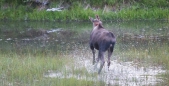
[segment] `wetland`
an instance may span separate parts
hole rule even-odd
[[[92,64],[92,53],[89,47],[89,39],[90,33],[92,29],[92,24],[89,22],[54,22],[42,21],[44,22],[36,21],[0,21],[0,64],[0,84],[6,86],[47,86],[88,86],[101,86],[105,85],[109,86],[113,85],[122,86],[142,86],[149,85],[147,86],[169,85],[168,71],[169,69],[169,25],[168,21],[159,21],[147,20],[143,21],[139,21],[111,21],[103,22],[103,26],[107,29],[115,34],[117,40],[111,60],[110,70],[108,71],[105,65],[100,75],[98,75],[94,68]],[[107,55],[105,55],[105,59],[107,59]]]

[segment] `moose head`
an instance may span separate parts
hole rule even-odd
[[[102,21],[101,23],[99,16],[97,14],[95,19],[94,19],[91,17],[89,17],[89,18],[93,24],[93,27],[100,25],[102,25]]]

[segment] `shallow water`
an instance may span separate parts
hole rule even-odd
[[[169,45],[169,23],[166,21],[128,21],[126,22],[104,22],[103,24],[108,30],[112,31],[116,35],[117,41],[114,52],[111,59],[111,63],[110,70],[107,70],[106,63],[100,75],[92,76],[88,76],[84,75],[76,74],[69,72],[66,76],[64,71],[53,70],[45,71],[44,77],[59,78],[69,78],[73,77],[79,79],[91,80],[94,81],[99,80],[103,81],[108,85],[132,86],[153,85],[164,82],[164,77],[159,76],[167,71],[162,64],[155,63],[148,61],[153,57],[149,54],[153,52],[155,56],[159,48],[164,51],[162,56],[166,57],[168,52],[167,48]],[[87,72],[92,75],[98,74],[97,72],[92,64],[92,54],[90,49],[88,43],[90,32],[92,28],[92,24],[89,22],[63,22],[65,23],[57,22],[14,22],[12,21],[4,22],[0,21],[0,52],[17,51],[22,51],[22,53],[27,53],[27,51],[30,53],[36,53],[39,51],[54,52],[61,55],[70,55],[75,61],[74,66],[74,70],[79,69],[85,68]],[[71,68],[73,67],[65,66],[66,71],[72,71]]]
[[[95,68],[95,67],[92,63],[91,59],[85,57],[89,56],[87,55],[83,54],[79,55],[75,55],[79,57],[74,57],[75,60],[76,58],[76,63],[73,64],[74,67],[72,68],[71,66],[67,65],[65,67],[66,71],[70,71],[83,68],[84,66],[88,74],[94,74],[91,76],[85,75],[81,75],[77,73],[72,73],[72,72],[65,74],[65,71],[62,71],[50,70],[44,74],[44,77],[57,78],[72,78],[88,80],[93,81],[104,81],[105,83],[105,85],[112,86],[112,85],[125,86],[143,86],[148,85],[152,86],[157,84],[158,83],[162,83],[164,78],[165,77],[159,76],[157,76],[166,72],[167,71],[162,68],[164,67],[158,66],[151,66],[147,67],[141,66],[141,67],[136,64],[137,63],[131,62],[120,62],[117,60],[115,60],[111,61],[111,64],[109,70],[108,69],[106,65],[108,64],[106,62],[102,70],[101,74],[99,74],[98,76],[97,71],[99,67]],[[82,58],[79,58],[80,57]],[[97,76],[94,76],[95,75]]]
[[[92,65],[92,53],[88,51],[85,50],[87,49],[82,50],[78,50],[78,49],[70,53],[74,54],[70,57],[73,57],[75,61],[75,63],[73,63],[73,67],[68,65],[65,66],[66,71],[68,71],[69,73],[65,74],[65,71],[50,70],[44,74],[44,77],[57,78],[72,78],[88,80],[93,81],[104,81],[106,86],[107,85],[110,86],[114,85],[121,86],[145,86],[150,85],[148,86],[153,86],[160,83],[163,83],[165,78],[159,75],[166,73],[165,72],[167,71],[162,67],[164,66],[157,65],[159,66],[149,65],[144,65],[148,63],[142,63],[142,65],[139,64],[133,61],[125,61],[125,62],[118,59],[117,60],[113,60],[112,59],[111,64],[108,72],[107,64],[106,62],[102,70],[101,74],[98,75],[97,72],[99,65],[98,65],[96,69],[94,65]],[[78,69],[82,70],[85,66],[86,71],[87,71],[86,75],[82,75],[84,74],[70,72],[69,71],[77,70]],[[114,59],[118,58],[118,56],[113,56]],[[93,75],[87,75],[88,73]]]

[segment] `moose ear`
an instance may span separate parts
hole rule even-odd
[[[89,16],[89,18],[91,21],[92,23],[94,19],[93,18]]]
[[[96,14],[96,19],[100,20],[99,16],[97,15]]]

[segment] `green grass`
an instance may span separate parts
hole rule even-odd
[[[34,55],[30,54],[32,53],[24,54],[18,54],[14,52],[11,52],[7,53],[1,53],[0,56],[1,63],[0,64],[0,85],[6,86],[10,85],[17,86],[92,86],[94,85],[101,86],[105,83],[101,82],[97,83],[92,81],[86,80],[79,80],[75,78],[57,78],[44,77],[44,74],[50,70],[62,71],[63,72],[68,73],[69,71],[70,70],[65,70],[65,65],[73,66],[73,59],[70,58],[66,56],[52,55],[52,57],[50,57],[49,53],[47,56],[42,54]],[[86,72],[83,72],[78,70],[72,69],[73,70],[75,74],[86,74]]]
[[[74,63],[76,63],[70,54],[67,53],[67,55],[56,54],[51,51],[46,50],[46,52],[42,52],[37,50],[31,52],[29,49],[27,52],[19,52],[16,50],[7,51],[3,52],[1,49],[0,56],[0,62],[1,60],[0,67],[0,85],[6,86],[10,85],[17,86],[101,86],[105,85],[105,83],[101,81],[91,81],[87,79],[78,79],[74,77],[68,78],[61,78],[57,77],[53,78],[49,77],[44,77],[44,74],[48,72],[49,70],[62,72],[66,76],[69,74],[78,75],[95,78],[97,75],[90,73],[87,72],[86,68],[83,67],[76,69]],[[115,51],[113,55],[114,56],[118,56],[118,59],[122,61],[132,61],[138,64],[138,65],[147,67],[150,66],[163,66],[167,71],[169,68],[169,57],[168,51],[169,53],[168,45],[164,43],[164,44],[159,42],[159,43],[152,45],[150,42],[149,47],[143,48],[143,47],[139,49],[139,48],[133,46],[128,45],[128,48],[124,51],[120,51],[120,49],[118,49],[118,45],[116,45]],[[165,74],[159,75],[164,77],[164,83],[160,83],[163,84],[168,84],[168,73]],[[67,70],[65,66],[69,66],[69,70]],[[157,48],[151,46],[161,46]]]
[[[17,13],[7,12],[3,14],[1,14],[2,16],[0,17],[1,19],[18,20],[37,20],[42,21],[40,20],[47,21],[45,20],[54,21],[69,21],[74,20],[81,21],[88,20],[88,16],[94,16],[96,14],[100,15],[103,19],[104,20],[136,20],[151,20],[162,19],[166,20],[168,19],[168,15],[169,11],[168,9],[160,9],[156,8],[158,9],[143,10],[145,9],[139,10],[127,10],[125,9],[118,12],[117,13],[111,12],[106,13],[102,14],[102,11],[92,12],[92,10],[85,10],[81,9],[77,10],[66,10],[62,12],[51,12],[41,11],[39,12],[35,11],[31,13],[25,13],[27,14],[20,12],[22,13]],[[2,11],[1,13],[3,13]],[[11,15],[8,15],[9,14]]]
[[[121,54],[118,54],[120,60],[127,62],[130,61],[128,62],[132,61],[143,66],[145,65],[148,66],[161,66],[168,70],[169,68],[169,47],[168,49],[169,45],[165,42],[163,43],[156,41],[156,43],[152,42],[153,41],[145,42],[143,41],[145,40],[140,41],[142,40],[138,41],[135,45],[135,43],[130,42],[130,44],[126,44],[129,42],[124,43],[125,47],[123,45],[124,50],[122,49],[118,49],[117,47],[117,51],[122,52]],[[121,46],[120,48],[122,48]],[[159,47],[156,47],[157,46]],[[116,55],[116,52],[115,53]]]
[[[139,67],[156,67],[154,68],[159,67],[163,67],[161,68],[167,72],[157,75],[157,79],[159,75],[161,77],[162,77],[163,82],[160,82],[155,85],[156,86],[165,85],[169,85],[168,80],[169,82],[169,55],[168,51],[169,53],[169,48],[167,47],[169,47],[168,43],[164,42],[158,42],[154,43],[150,41],[147,43],[143,41],[138,41],[138,43],[134,44],[132,44],[131,40],[128,45],[126,41],[126,45],[125,43],[121,45],[116,45],[114,55],[118,61],[127,62],[132,62]],[[144,45],[146,46],[143,46]],[[141,46],[143,47],[140,47]]]
[[[158,20],[156,19],[164,20],[168,20],[169,16],[169,9],[165,8],[160,8],[156,7],[152,8],[140,8],[142,7],[135,8],[135,6],[134,6],[130,8],[124,8],[120,10],[114,11],[116,12],[112,11],[104,12],[103,14],[103,9],[98,9],[100,10],[95,11],[90,8],[86,9],[80,4],[80,5],[75,6],[68,10],[69,9],[64,10],[60,12],[48,12],[44,10],[38,11],[40,10],[33,9],[29,11],[25,6],[20,6],[16,9],[17,8],[9,8],[0,10],[0,19],[3,20],[29,20],[46,21],[84,21],[88,20],[88,17],[91,16],[95,16],[96,14],[100,15],[100,17],[104,20],[110,20],[108,21],[117,20]]]

